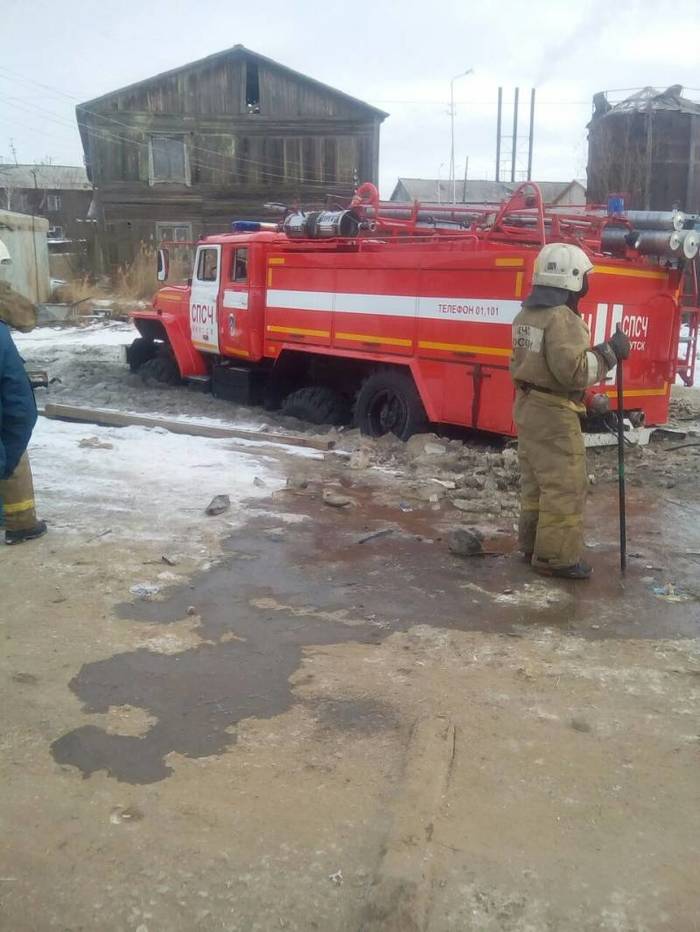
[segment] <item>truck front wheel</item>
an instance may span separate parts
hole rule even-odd
[[[165,349],[161,349],[156,356],[145,362],[139,369],[139,374],[144,382],[148,383],[151,380],[171,385],[179,385],[182,381],[180,372],[175,358]]]
[[[392,433],[403,440],[425,429],[428,418],[411,374],[394,369],[382,369],[372,374],[363,382],[357,397],[355,409],[355,420],[362,434],[377,437]]]
[[[127,347],[126,354],[126,358],[131,372],[136,372],[140,369],[142,365],[155,357],[157,353],[158,347],[153,340],[143,337],[138,337]]]

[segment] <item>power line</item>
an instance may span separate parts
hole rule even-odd
[[[268,163],[236,154],[232,156],[196,145],[190,145],[189,150],[208,153],[223,161],[229,159],[260,168],[262,173],[266,178],[308,188],[314,188],[325,191],[329,189],[347,186],[353,182],[324,180],[315,176],[308,179],[301,177],[291,178],[287,175],[272,171]],[[109,142],[117,142],[149,149],[149,143],[130,137],[122,136],[103,128],[78,120],[76,125],[83,128],[97,138]],[[37,111],[45,118],[58,125],[74,129],[75,125],[57,116],[55,112],[36,105],[21,104],[9,98],[1,98],[8,104],[26,112]],[[189,163],[191,167],[211,170],[216,167],[210,162],[204,162],[190,156],[188,151]],[[303,168],[302,163],[289,159],[286,163],[300,170]],[[119,123],[131,131],[134,128],[127,124]]]

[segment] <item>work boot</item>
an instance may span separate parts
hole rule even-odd
[[[13,530],[6,530],[5,535],[5,544],[10,545],[19,544],[28,541],[36,539],[44,535],[48,530],[46,521],[40,520],[30,528]]]
[[[592,567],[584,561],[580,561],[573,565],[560,567],[558,566],[552,566],[545,562],[536,560],[531,564],[534,571],[541,575],[558,578],[577,580],[584,580],[589,579],[592,573]]]

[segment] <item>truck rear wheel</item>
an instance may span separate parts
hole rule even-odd
[[[126,358],[131,372],[135,372],[139,371],[143,364],[154,358],[158,350],[158,345],[153,340],[143,337],[138,337],[127,347],[126,354]]]
[[[318,425],[322,424],[339,425],[349,422],[349,406],[340,394],[325,386],[312,386],[296,390],[287,396],[282,405],[281,413],[288,416],[292,416]]]
[[[424,429],[427,422],[427,416],[411,374],[395,369],[382,369],[370,375],[363,383],[358,394],[355,409],[355,419],[362,434],[377,437],[392,433],[403,441]]]

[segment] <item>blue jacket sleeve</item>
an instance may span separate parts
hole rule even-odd
[[[13,341],[8,327],[0,321],[0,478],[6,479],[13,473],[29,442],[37,416],[36,406],[32,389],[21,358]]]

